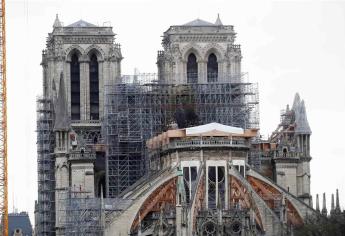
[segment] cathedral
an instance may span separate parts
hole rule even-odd
[[[81,20],[65,27],[56,15],[52,33],[48,34],[46,48],[42,51],[43,95],[37,99],[37,132],[38,196],[35,206],[35,235],[176,235],[180,236],[195,235],[293,235],[293,229],[302,226],[308,218],[317,217],[320,213],[313,209],[310,191],[310,141],[311,131],[308,121],[304,102],[297,93],[292,103],[280,115],[280,123],[267,139],[263,139],[259,134],[258,93],[257,85],[244,80],[246,75],[241,69],[241,45],[235,44],[236,34],[233,25],[224,25],[219,17],[213,23],[197,19],[182,25],[174,25],[164,32],[162,43],[163,49],[157,53],[157,73],[126,75],[121,74],[122,57],[120,44],[116,42],[112,27],[95,25]],[[339,202],[334,209],[340,212]]]

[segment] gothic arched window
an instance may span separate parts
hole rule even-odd
[[[207,81],[210,82],[217,82],[218,80],[218,64],[216,55],[213,53],[211,53],[208,58],[207,67]]]
[[[70,68],[71,86],[71,119],[74,120],[80,120],[80,65],[78,57],[76,54],[73,54],[71,60]]]
[[[90,74],[89,79],[90,77],[90,119],[93,120],[98,120],[99,118],[99,74],[98,63],[97,58],[95,54],[93,54],[90,59],[89,70]]]
[[[194,53],[192,53],[188,56],[187,67],[187,83],[197,83],[198,81],[198,66],[196,57]]]

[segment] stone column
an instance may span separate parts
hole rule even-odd
[[[66,152],[67,148],[63,144],[62,138],[66,134],[63,132],[56,132],[57,141],[56,146],[54,153],[55,157],[55,203],[56,219],[55,223],[56,229],[56,235],[65,235],[64,229],[65,225],[66,217],[66,212],[69,183],[69,170],[67,162],[67,157]]]
[[[81,121],[89,120],[90,115],[90,111],[89,102],[90,104],[89,95],[89,61],[84,59],[80,61],[80,109]]]
[[[229,66],[229,70],[231,77],[231,81],[234,81],[235,77],[235,61],[233,57],[230,59]]]
[[[197,60],[198,66],[198,83],[207,83],[207,61],[203,60]]]
[[[227,76],[226,69],[226,61],[222,60],[219,60],[218,63],[218,78],[217,82],[226,82],[227,80],[226,81]]]
[[[98,71],[99,75],[98,74],[99,84],[99,117],[100,121],[103,117],[105,115],[103,114],[104,110],[104,94],[105,88],[104,90],[104,85],[106,81],[105,80],[105,76],[106,74],[104,70],[105,65],[104,61],[99,61],[98,67],[99,67]]]
[[[70,67],[70,61],[68,61],[66,60],[64,64],[64,76],[65,80],[66,92],[67,107],[69,116],[71,116],[71,79],[70,74],[71,76]]]
[[[53,81],[55,81],[54,78],[54,69],[55,65],[54,61],[50,58],[49,57],[47,64],[48,64],[47,68],[48,66],[47,74],[48,80],[47,78],[48,84],[48,88],[49,98],[53,98]]]
[[[180,73],[179,78],[177,82],[179,84],[183,83],[187,83],[187,61],[185,60],[181,60],[182,65],[181,74]]]
[[[227,162],[224,168],[225,168],[225,177],[224,175],[225,181],[225,206],[223,206],[223,209],[229,209],[229,194],[231,190],[230,186],[228,181],[229,181],[228,175],[229,177],[228,171],[229,167],[228,162]]]

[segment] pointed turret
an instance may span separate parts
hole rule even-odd
[[[309,134],[311,134],[311,130],[309,124],[306,113],[306,110],[304,100],[302,100],[299,105],[297,109],[295,109],[295,113],[296,133]]]
[[[296,93],[294,99],[293,103],[292,110],[296,110],[300,103],[300,97],[299,93]]]
[[[334,194],[332,194],[331,197],[331,207],[330,214],[333,215],[334,213],[335,206],[334,205]]]
[[[335,210],[335,214],[340,214],[341,212],[339,200],[339,193],[337,188],[336,191],[336,203]]]
[[[56,17],[53,25],[54,29],[56,27],[62,27],[62,25],[58,17],[58,14],[56,14]]]
[[[316,209],[315,207],[316,211],[320,213],[319,202],[319,196],[320,195],[316,194]]]
[[[215,24],[216,25],[223,25],[221,19],[220,21],[220,17],[218,13],[217,18]]]
[[[324,192],[323,195],[323,202],[322,213],[321,211],[322,215],[327,216],[326,200],[326,196]]]
[[[54,126],[54,131],[68,131],[70,126],[70,120],[68,114],[67,107],[67,103],[65,89],[63,74],[61,71],[60,78],[59,91],[57,100],[55,106],[55,114],[56,114]]]

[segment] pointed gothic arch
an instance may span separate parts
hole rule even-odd
[[[99,120],[99,65],[98,58],[95,52],[92,52],[90,56],[89,67],[89,84],[90,110],[90,120]]]
[[[74,50],[68,55],[71,55],[70,66],[70,84],[71,90],[70,88],[71,104],[71,120],[80,120],[80,60],[79,60],[81,56],[80,52],[78,50]]]
[[[71,62],[72,57],[75,53],[77,55],[80,60],[85,54],[85,52],[83,48],[78,45],[72,45],[65,50],[66,60],[67,62]]]
[[[104,60],[105,56],[105,54],[101,47],[100,47],[97,45],[93,45],[89,46],[89,47],[85,49],[85,53],[90,60],[92,55],[96,55],[99,62]]]
[[[192,52],[188,55],[187,60],[187,83],[197,83],[198,81],[198,67],[197,58],[193,52]]]
[[[217,56],[213,53],[210,53],[207,59],[207,82],[217,82],[218,80],[218,60]]]

